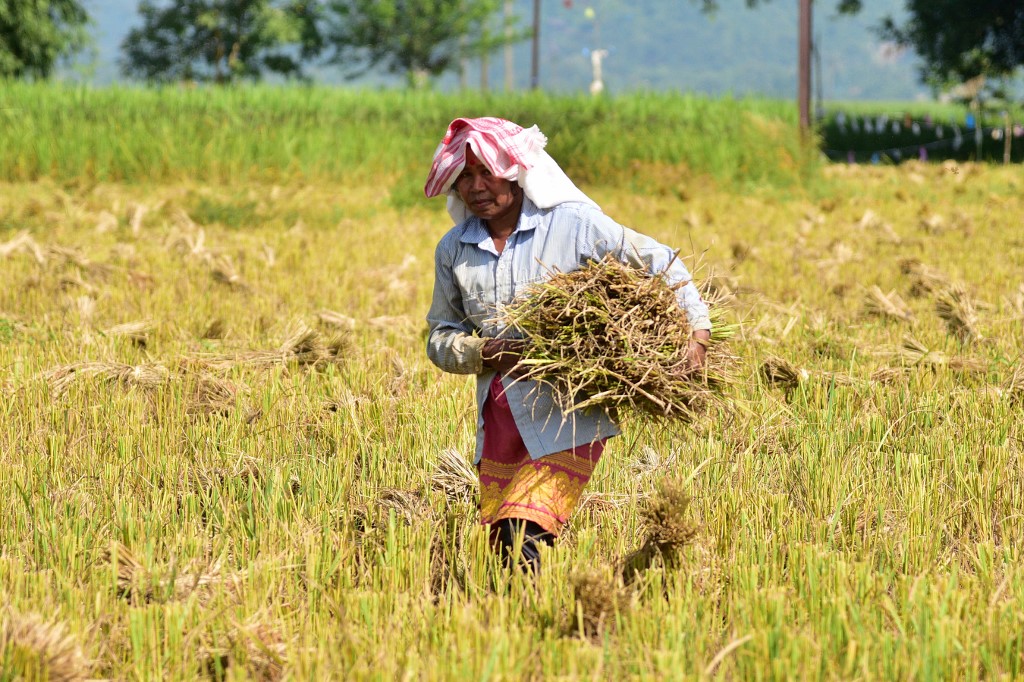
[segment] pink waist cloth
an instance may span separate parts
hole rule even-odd
[[[500,375],[496,374],[489,387],[489,393],[483,409],[484,433],[483,454],[489,459],[506,462],[519,460],[524,454],[528,455],[509,406]]]
[[[496,374],[489,387],[489,393],[483,408],[484,436],[483,457],[493,461],[508,463],[524,461],[530,461],[531,458],[515,422],[500,375]],[[598,441],[574,447],[570,451],[579,454],[585,453],[589,456],[599,457],[607,439],[599,439]]]

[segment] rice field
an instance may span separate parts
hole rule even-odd
[[[498,569],[475,520],[472,379],[441,374],[425,359],[424,317],[432,290],[434,245],[450,224],[442,202],[413,201],[397,170],[381,167],[363,177],[291,170],[230,177],[139,171],[119,178],[67,170],[5,171],[0,211],[0,679],[787,679],[1014,679],[1024,676],[1024,514],[1024,183],[1019,169],[970,165],[802,166],[777,183],[767,174],[727,177],[667,160],[638,159],[629,182],[601,173],[584,188],[616,219],[682,249],[695,274],[727,302],[740,369],[728,401],[686,426],[631,425],[609,447],[579,510],[534,581]],[[638,549],[672,546],[637,562]]]

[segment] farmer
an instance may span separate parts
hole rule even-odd
[[[508,564],[517,563],[530,571],[539,569],[539,547],[553,542],[577,504],[609,438],[619,433],[615,423],[604,411],[561,413],[548,386],[529,380],[515,381],[523,342],[499,321],[502,308],[556,271],[569,272],[612,253],[621,262],[643,267],[652,274],[663,273],[669,284],[686,283],[676,291],[694,332],[688,349],[691,367],[702,367],[711,326],[707,310],[687,270],[671,249],[612,220],[588,197],[576,187],[544,149],[547,139],[535,126],[528,129],[499,118],[454,119],[436,151],[425,188],[427,198],[444,194],[455,225],[440,241],[435,251],[435,282],[430,310],[427,355],[445,372],[476,375],[477,434],[475,460],[479,472],[481,523],[490,526],[491,543]]]

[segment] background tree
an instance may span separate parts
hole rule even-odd
[[[891,16],[882,24],[881,35],[916,51],[924,62],[920,73],[925,82],[939,86],[971,80],[979,76],[1006,77],[1024,64],[1024,4],[1019,0],[977,0],[970,2],[959,0],[907,0],[906,7],[909,17],[900,25]]]
[[[151,0],[143,0],[138,8],[144,25],[131,31],[123,41],[121,67],[125,75],[153,81],[195,80],[228,83],[240,78],[260,79],[266,72],[302,78],[302,61],[319,54],[322,44],[317,25],[319,7],[314,0],[180,0],[167,5],[159,5]]]
[[[85,27],[88,21],[88,14],[79,0],[0,0],[0,77],[22,77],[49,78],[58,60],[72,56],[88,43]]]
[[[488,30],[490,23],[501,5],[501,0],[330,0],[328,4],[326,41],[334,50],[331,62],[348,65],[347,76],[356,77],[379,65],[391,73],[406,75],[411,86],[422,87],[432,77],[457,67],[460,59],[486,54],[509,42],[523,39],[526,34],[515,30],[509,40],[502,31]]]

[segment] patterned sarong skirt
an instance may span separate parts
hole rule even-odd
[[[500,379],[496,375],[483,409],[484,441],[482,458],[479,464],[481,524],[489,525],[503,519],[520,519],[534,522],[556,537],[579,501],[584,488],[590,479],[604,448],[604,439],[532,460],[514,422]]]

